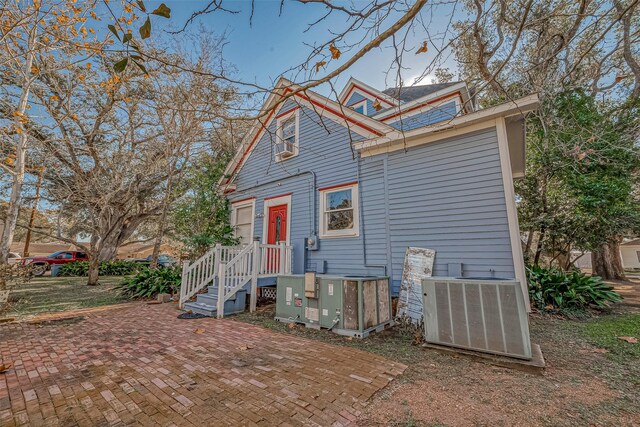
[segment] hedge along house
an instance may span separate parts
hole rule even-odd
[[[297,92],[298,87],[285,79],[280,80],[232,162],[228,166],[220,184],[231,205],[231,222],[241,243],[248,244],[255,240],[268,244],[284,242],[292,248],[290,272],[298,275],[308,271],[337,275],[388,275],[392,281],[392,291],[398,294],[406,250],[408,246],[430,248],[436,251],[433,276],[448,276],[461,269],[464,277],[517,278],[527,293],[512,179],[524,175],[524,115],[539,105],[535,95],[476,111],[468,87],[462,82],[389,89],[382,92],[352,78],[334,101],[309,90]],[[275,277],[260,279],[260,285],[275,284]]]

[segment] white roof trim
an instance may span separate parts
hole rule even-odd
[[[376,98],[392,106],[396,106],[399,105],[399,100],[387,95],[380,91],[352,77],[351,76],[347,84],[343,88],[336,99],[342,104],[343,104],[348,100],[344,98],[349,94],[353,86],[360,86],[364,89],[371,92],[376,95]],[[366,99],[372,99],[366,94],[362,94]]]
[[[467,86],[465,82],[461,82],[456,84],[432,93],[408,102],[374,115],[372,117],[378,120],[384,120],[389,116],[399,113],[399,112],[403,114],[399,117],[407,117],[416,114],[420,111],[415,109],[415,112],[402,113],[402,111],[407,110],[432,99],[436,99],[452,92],[460,91],[462,95],[464,104],[463,107],[469,106],[471,104]],[[473,111],[473,107],[471,105],[471,111]]]
[[[280,78],[263,106],[249,131],[245,136],[232,161],[227,166],[217,185],[229,184],[240,170],[261,138],[264,131],[273,121],[284,104],[283,97],[287,90],[295,91],[301,87],[284,78]],[[342,124],[350,130],[367,138],[390,133],[394,128],[344,106],[311,90],[298,92],[294,97],[296,102],[317,112],[320,117],[330,119]],[[345,116],[344,118],[329,110]],[[280,105],[273,105],[279,101]],[[355,123],[361,123],[360,127]],[[261,119],[266,121],[261,123]]]
[[[381,137],[358,142],[353,145],[356,150],[370,150],[389,146],[396,142],[400,142],[401,146],[412,140],[418,139],[427,136],[434,136],[439,133],[444,133],[447,131],[466,127],[493,120],[499,117],[506,117],[525,113],[536,109],[539,105],[539,99],[536,93],[525,97],[451,119],[446,121],[404,132],[395,129],[391,132]],[[436,137],[429,140],[440,139]],[[448,137],[444,134],[442,138]]]

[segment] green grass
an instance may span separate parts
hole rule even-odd
[[[125,297],[119,296],[113,287],[122,280],[122,277],[112,276],[100,277],[100,286],[86,286],[87,278],[79,277],[45,277],[35,278],[27,284],[18,285],[13,288],[9,297],[8,305],[4,309],[0,309],[0,317],[22,317],[44,313],[66,311],[115,304],[127,301]]]
[[[640,343],[629,343],[618,338],[619,336],[635,337],[640,341],[640,314],[624,314],[626,315],[608,316],[597,318],[583,324],[583,328],[584,336],[588,342],[598,347],[607,349],[611,358],[629,361],[635,360],[640,362]]]

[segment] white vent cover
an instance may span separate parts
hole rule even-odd
[[[528,324],[528,319],[521,288],[518,281],[433,278],[423,280],[423,285],[425,332],[426,342],[469,349],[531,360],[531,348]]]

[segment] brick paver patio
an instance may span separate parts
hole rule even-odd
[[[404,370],[405,366],[366,352],[304,339],[231,320],[200,319],[179,321],[174,305],[137,305],[89,314],[74,320],[43,322],[39,324],[19,323],[0,325],[0,356],[3,363],[13,363],[14,367],[0,376],[0,426],[27,425],[95,426],[100,425],[197,425],[346,425],[355,420],[370,397]]]

